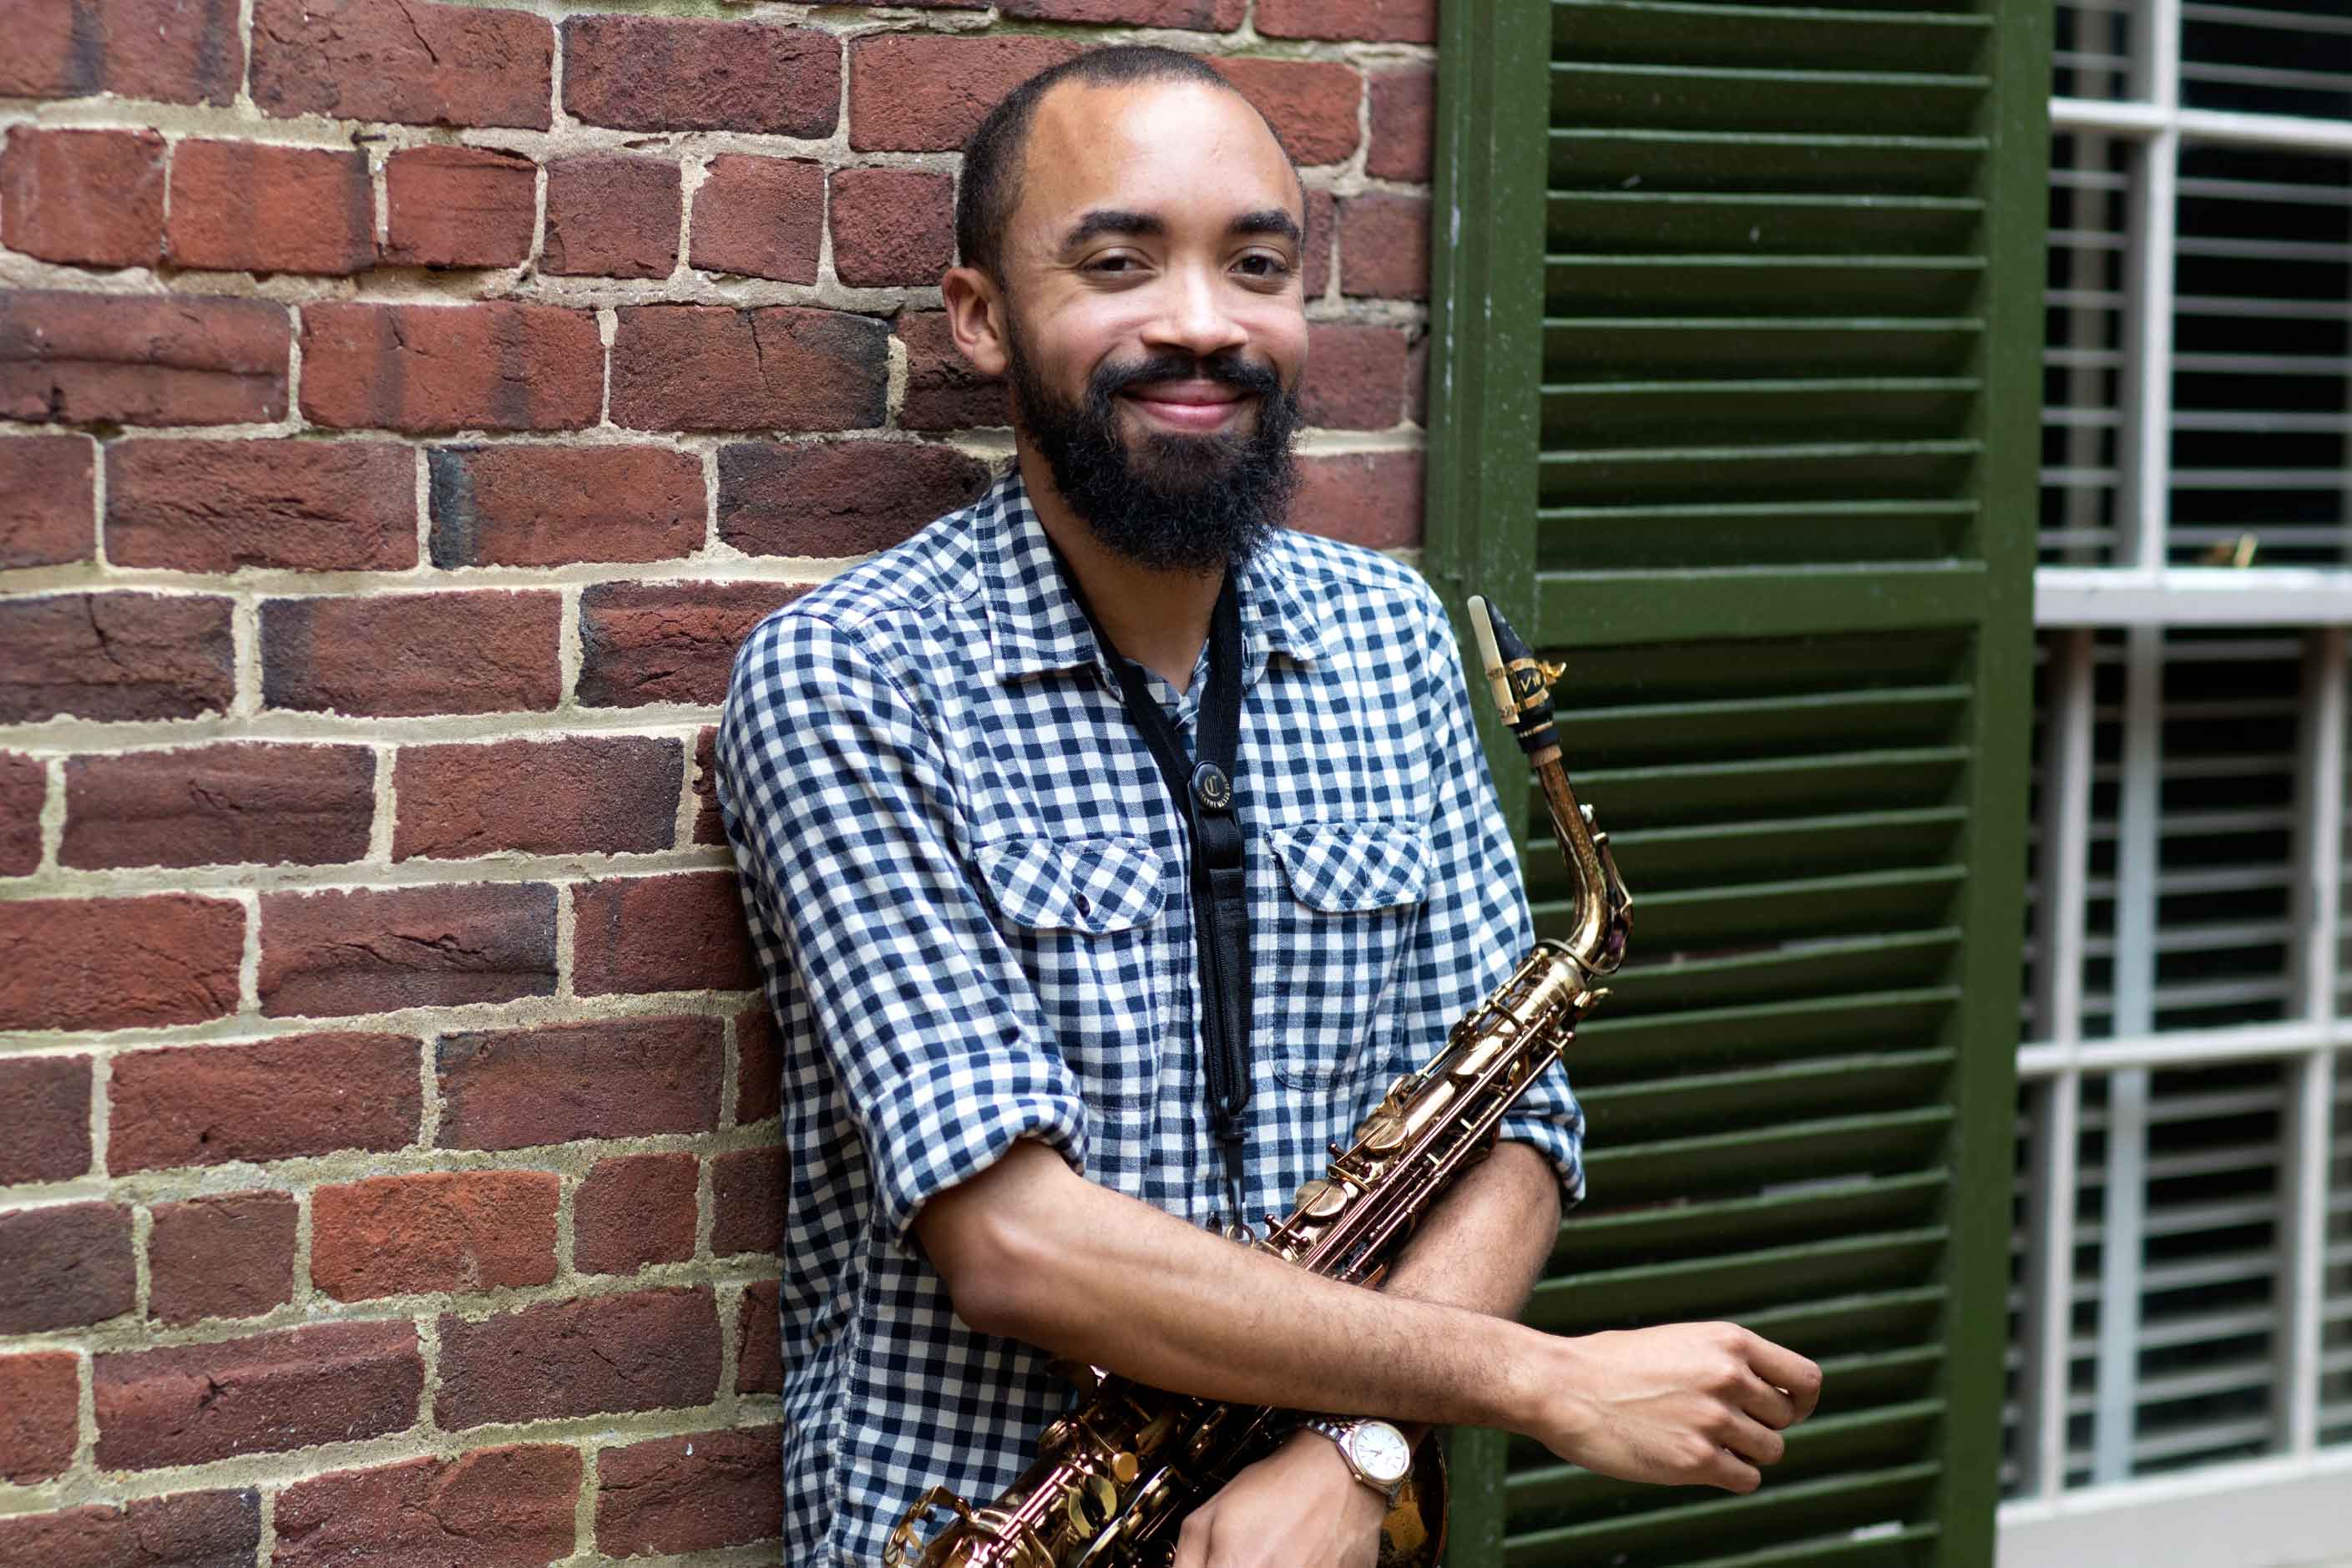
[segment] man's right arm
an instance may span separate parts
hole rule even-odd
[[[1820,1371],[1808,1360],[1730,1324],[1687,1324],[1575,1338],[1549,1335],[1501,1319],[1341,1284],[1223,1239],[1077,1175],[1047,1149],[1023,1142],[978,1175],[933,1197],[914,1218],[915,1234],[947,1282],[959,1316],[973,1326],[1164,1388],[1216,1399],[1307,1409],[1379,1412],[1401,1420],[1496,1426],[1534,1437],[1561,1458],[1624,1479],[1752,1490],[1783,1447],[1779,1431],[1811,1414],[1819,1391]]]

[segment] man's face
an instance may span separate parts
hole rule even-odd
[[[1039,104],[1027,149],[1022,191],[1003,246],[1010,376],[1020,429],[1050,466],[1062,497],[1110,548],[1149,567],[1207,572],[1239,559],[1281,518],[1296,479],[1288,447],[1297,425],[1297,387],[1305,355],[1302,208],[1292,168],[1254,110],[1234,94],[1192,82],[1155,82],[1113,89],[1066,83]]]

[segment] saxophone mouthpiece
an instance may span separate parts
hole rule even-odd
[[[1473,595],[1467,602],[1484,674],[1501,713],[1529,754],[1558,742],[1551,727],[1550,685],[1564,673],[1564,667],[1538,660],[1532,650],[1484,595]]]
[[[1517,703],[1513,694],[1502,643],[1504,637],[1524,648],[1518,638],[1493,610],[1489,602],[1484,595],[1472,595],[1467,602],[1474,637],[1479,651],[1482,669],[1494,699],[1507,722],[1517,718]]]

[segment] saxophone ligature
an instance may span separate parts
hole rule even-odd
[[[1549,691],[1561,668],[1541,662],[1482,596],[1467,601],[1485,679],[1524,753],[1544,799],[1575,889],[1563,937],[1539,941],[1496,991],[1454,1025],[1434,1060],[1395,1082],[1319,1177],[1307,1181],[1255,1246],[1305,1268],[1344,1281],[1376,1287],[1421,1217],[1456,1177],[1486,1156],[1506,1113],[1561,1055],[1624,955],[1632,901],[1589,810],[1578,803],[1563,765]],[[883,1552],[883,1568],[1165,1568],[1182,1519],[1242,1469],[1267,1455],[1296,1423],[1293,1413],[1171,1394],[1093,1368],[1078,1369],[1078,1401],[1041,1435],[1036,1459],[1008,1491],[984,1508],[935,1487],[895,1527]],[[1431,1568],[1444,1551],[1444,1483],[1439,1444],[1427,1442],[1382,1526],[1381,1568]],[[947,1527],[926,1543],[918,1535],[935,1512],[947,1515]]]

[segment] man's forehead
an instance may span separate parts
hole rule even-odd
[[[1215,204],[1240,211],[1274,205],[1296,211],[1300,196],[1289,161],[1256,110],[1235,92],[1202,82],[1177,79],[1114,84],[1063,82],[1038,102],[1025,153],[1021,217],[1051,226],[1077,209],[1094,206],[1150,209],[1153,198],[1181,202],[1213,194]]]

